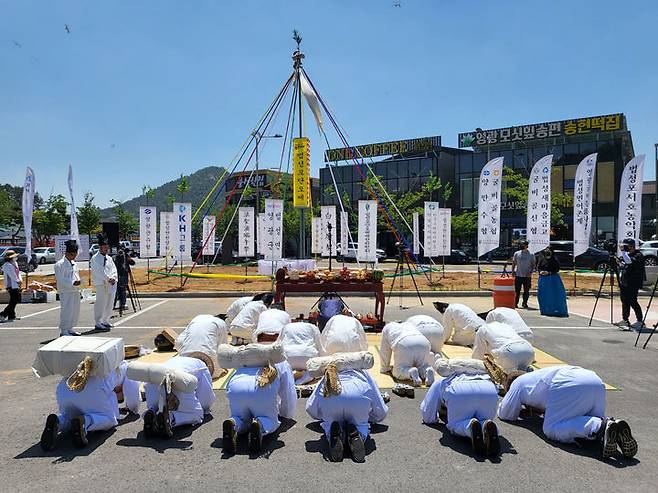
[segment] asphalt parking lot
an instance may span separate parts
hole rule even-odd
[[[220,427],[228,409],[225,393],[218,390],[212,418],[200,426],[179,428],[171,441],[145,441],[140,421],[130,419],[112,432],[91,434],[89,448],[79,451],[64,441],[55,452],[43,453],[38,444],[45,417],[56,410],[54,391],[57,378],[36,379],[30,369],[37,347],[57,336],[58,304],[36,304],[17,307],[22,320],[0,326],[0,398],[3,403],[2,424],[4,441],[0,457],[4,491],[38,491],[91,490],[109,486],[116,490],[145,491],[229,489],[236,491],[263,489],[270,491],[312,490],[391,491],[435,485],[436,489],[518,491],[654,491],[658,435],[654,415],[658,405],[655,378],[658,354],[658,336],[646,350],[633,348],[635,334],[622,332],[600,320],[588,328],[588,317],[573,315],[567,319],[542,318],[535,309],[521,312],[535,332],[535,345],[564,361],[594,370],[607,382],[621,390],[607,392],[609,414],[629,420],[641,448],[635,460],[626,461],[618,458],[603,463],[591,447],[567,446],[547,441],[541,434],[541,422],[500,423],[503,447],[502,458],[494,462],[472,457],[469,443],[451,436],[443,426],[432,427],[421,425],[418,407],[425,391],[417,391],[415,400],[392,396],[389,415],[383,424],[374,427],[365,464],[328,462],[320,427],[307,416],[301,399],[294,420],[285,422],[280,434],[265,442],[265,453],[255,458],[243,451],[233,457],[222,457]],[[153,338],[164,326],[180,330],[195,314],[224,312],[231,298],[199,299],[142,299],[142,310],[113,320],[115,327],[109,335],[123,337],[126,343],[153,346]],[[386,320],[402,319],[418,313],[439,315],[430,303],[435,300],[463,302],[478,311],[491,308],[491,298],[425,297],[423,307],[415,297],[393,297],[386,309]],[[314,298],[288,298],[287,310],[292,314],[308,310]],[[90,330],[93,325],[93,305],[83,303],[79,330]],[[371,299],[345,298],[354,312],[373,311]]]

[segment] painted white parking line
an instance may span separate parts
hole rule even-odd
[[[607,327],[595,326],[589,327],[591,326],[535,326],[530,328],[534,330],[543,329],[551,329],[574,330],[610,330],[617,328],[613,326]]]
[[[115,327],[119,326],[140,315],[169,301],[169,299],[165,299],[161,301],[152,305],[133,314],[125,318],[123,318],[119,321],[113,324]]]
[[[24,319],[28,318],[45,313],[60,309],[60,308],[59,304],[58,306],[44,310],[37,312],[25,315],[21,315],[20,319]]]
[[[4,331],[37,330],[54,330],[59,328],[56,326],[36,327],[14,326],[8,326],[0,325],[0,332]],[[160,327],[152,326],[126,326],[122,328],[129,329],[143,329],[162,330],[166,328],[176,329],[181,330],[187,328],[184,326],[164,326]],[[92,325],[87,327],[76,327],[73,329],[82,332],[91,331],[95,329]]]

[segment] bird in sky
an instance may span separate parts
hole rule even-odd
[[[395,7],[401,7],[401,1],[398,0],[393,3],[394,8]]]
[[[14,40],[12,40],[15,46],[19,48],[23,47],[21,46],[23,45]]]
[[[69,33],[70,35],[70,31],[71,32],[69,27],[68,24],[65,24],[65,29],[66,33]]]

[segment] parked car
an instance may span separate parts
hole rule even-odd
[[[38,247],[33,249],[33,251],[39,264],[54,263],[56,260],[56,251],[54,247]]]
[[[0,254],[0,267],[4,262],[4,253],[8,250],[12,250],[19,254],[17,261],[20,270],[24,272],[32,272],[38,267],[38,262],[36,256],[34,252],[31,253],[31,257],[29,260],[25,254],[25,246],[7,246],[5,247],[1,247]]]
[[[337,246],[337,259],[343,259],[349,261],[356,261],[358,246],[357,242],[351,242],[345,253],[342,252],[341,244],[339,243]],[[376,256],[379,261],[387,259],[386,253],[383,249],[376,248]]]
[[[610,253],[595,247],[589,247],[584,253],[576,257],[576,268],[595,270],[600,271],[604,270],[610,259]],[[569,269],[573,267],[573,241],[566,241],[551,241],[550,244],[554,252],[555,257],[558,261],[562,269]]]
[[[472,262],[472,258],[463,251],[458,249],[451,249],[451,255],[445,257],[445,264],[452,264],[461,265],[468,264]]]
[[[489,263],[493,260],[511,261],[512,257],[514,253],[518,248],[511,246],[500,246],[487,254],[483,256]]]
[[[640,246],[639,251],[643,254],[646,266],[654,266],[658,265],[658,241],[651,240],[653,241],[648,241],[640,242]]]
[[[94,255],[98,252],[100,248],[98,244],[96,243],[94,243],[89,249],[89,251],[90,257]]]

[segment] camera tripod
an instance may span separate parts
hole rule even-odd
[[[139,310],[141,310],[141,303],[139,295],[136,286],[135,280],[131,270],[128,271],[129,281],[126,287],[126,292],[127,296],[130,300],[133,311],[135,313]],[[119,316],[122,317],[124,309],[120,308],[119,312]]]
[[[658,276],[654,284],[653,289],[646,309],[643,318],[642,323],[642,327],[638,331],[637,337],[634,346],[637,347],[644,323],[648,314],[658,286]],[[653,328],[642,348],[645,349],[648,343],[655,332],[658,326],[658,322],[652,326]]]
[[[423,305],[423,301],[418,288],[409,260],[408,252],[399,241],[396,245],[398,249],[398,257],[396,267],[388,297],[387,304],[389,304],[392,293],[398,273],[400,274],[400,295],[399,302],[400,300],[399,308],[402,309],[409,308],[402,305],[402,292],[404,284],[404,266],[406,265],[410,275],[417,295],[421,305]]]
[[[620,284],[619,271],[616,264],[616,259],[612,258],[607,261],[596,297],[594,305],[589,322],[588,326],[591,326],[592,322],[597,306],[607,275],[611,275],[609,281],[610,286],[610,323],[613,324],[613,313],[614,291],[614,281],[616,277],[618,287]]]

